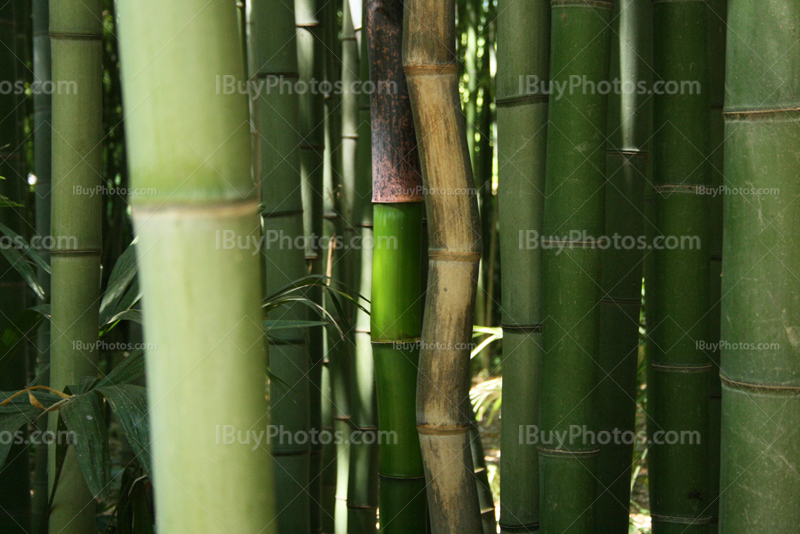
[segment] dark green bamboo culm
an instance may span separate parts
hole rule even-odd
[[[797,233],[800,162],[800,77],[796,76],[800,58],[796,30],[800,25],[800,3],[774,0],[731,0],[728,5],[725,92],[725,128],[724,173],[729,192],[725,195],[722,270],[722,399],[720,532],[727,534],[760,534],[798,531],[800,516],[800,368],[797,333],[800,322],[800,284],[796,275],[800,260],[800,244]]]
[[[474,182],[467,144],[464,117],[460,104],[455,51],[455,1],[407,0],[404,7],[403,64],[408,86],[420,156],[428,229],[428,271],[417,385],[417,424],[423,461],[432,529],[436,534],[480,534],[482,530],[480,509],[470,448],[469,394],[470,378],[469,346],[471,339],[480,256],[482,250],[480,221],[476,196],[471,192]]]
[[[539,527],[539,469],[536,443],[526,440],[527,432],[538,426],[539,369],[542,355],[541,262],[541,246],[528,246],[527,236],[541,236],[543,219],[548,96],[543,92],[520,86],[520,80],[548,81],[550,54],[550,3],[546,0],[498,0],[497,106],[500,244],[501,263],[504,271],[501,279],[503,342],[503,396],[514,401],[505,403],[501,431],[501,474],[500,529],[505,534],[536,531]]]
[[[641,295],[644,251],[636,245],[644,234],[644,199],[648,176],[648,142],[650,135],[652,96],[633,90],[643,82],[650,88],[652,79],[652,21],[651,0],[619,0],[613,21],[611,79],[620,79],[620,91],[609,95],[609,121],[607,127],[605,206],[605,236],[621,236],[625,241],[614,243],[602,253],[602,261],[599,344],[596,358],[598,366],[595,412],[598,430],[610,436],[624,436],[601,445],[597,463],[597,500],[595,504],[595,532],[626,534],[629,528],[631,477],[635,424]]]
[[[708,532],[710,496],[708,489],[708,401],[711,360],[700,344],[708,340],[709,310],[708,199],[700,188],[708,185],[709,104],[708,93],[708,4],[704,1],[658,1],[653,2],[654,66],[656,81],[666,84],[682,83],[677,92],[666,86],[654,98],[653,151],[655,235],[663,240],[654,250],[654,298],[647,300],[654,313],[650,335],[653,341],[648,384],[648,433],[651,439],[648,457],[651,514],[654,534]],[[668,439],[676,431],[679,439]]]
[[[27,446],[19,444],[11,446],[5,463],[0,469],[0,533],[22,534],[28,532],[30,528],[29,460]],[[17,203],[21,203],[27,180],[20,174],[20,160],[25,154],[18,135],[17,120],[20,108],[25,109],[13,91],[1,91],[0,96],[0,178],[0,194]],[[18,313],[24,309],[26,304],[26,284],[12,264],[4,257],[0,257],[0,327],[2,331],[11,326]],[[0,71],[4,82],[14,83],[25,67],[16,57],[16,27],[14,3],[8,1],[0,10]],[[7,391],[22,389],[26,383],[25,350],[20,350],[2,360],[3,369],[0,373],[0,390]],[[2,207],[0,211],[0,221],[18,234],[23,234],[24,207]]]
[[[579,428],[591,431],[596,429],[592,398],[595,387],[595,352],[598,341],[601,253],[599,240],[604,233],[605,136],[607,120],[607,95],[584,86],[550,98],[546,161],[543,269],[543,354],[541,370],[539,472],[541,530],[546,534],[593,533],[593,508],[595,500],[595,463],[598,452],[597,445],[578,437],[557,438],[555,434]],[[608,80],[613,2],[558,0],[552,2],[551,23],[552,42],[550,68],[554,82],[566,82],[575,74],[597,84]]]
[[[374,251],[372,269],[371,318],[370,325],[378,395],[379,436],[396,436],[380,443],[380,521],[382,534],[424,533],[428,530],[424,473],[415,420],[415,405],[422,304],[421,269],[421,243],[423,206],[423,193],[413,121],[402,61],[403,0],[366,0],[366,34],[369,50],[369,79],[378,84],[392,84],[393,90],[374,91],[371,98],[372,154],[372,194],[374,222]]]
[[[351,422],[354,439],[351,443],[347,501],[348,511],[348,533],[353,534],[367,534],[376,532],[378,500],[377,404],[373,356],[370,340],[370,314],[359,308],[349,306],[355,317],[353,336],[353,371],[351,388]],[[358,246],[345,245],[346,263],[350,272],[347,279],[350,286],[361,295],[371,294],[373,249],[369,239],[372,235],[372,206],[369,199],[372,186],[372,155],[370,143],[369,94],[362,89],[350,104],[350,113],[356,112],[357,122],[342,130],[343,136],[354,133],[357,150],[348,152],[355,157],[356,166],[353,183],[348,183],[343,172],[344,218],[345,243],[359,242]],[[360,1],[349,0],[355,37],[351,44],[360,47],[357,78],[363,83],[370,79],[367,42],[361,30],[366,5]],[[343,65],[343,82],[346,77]],[[348,153],[343,151],[343,161]]]
[[[53,83],[75,82],[76,91],[56,91],[52,96],[52,233],[56,246],[51,252],[51,387],[62,391],[67,385],[78,385],[83,377],[97,375],[97,351],[89,350],[98,339],[100,257],[102,246],[101,223],[101,195],[89,193],[101,186],[102,92],[102,1],[63,0],[50,3],[49,12]],[[54,532],[85,534],[95,531],[95,503],[78,466],[74,448],[70,447],[63,465],[49,520],[50,530]],[[53,490],[57,448],[51,445],[49,451],[49,486]],[[50,430],[56,430],[58,414],[50,416]]]
[[[709,200],[709,293],[710,303],[708,340],[712,347],[705,350],[711,357],[713,363],[709,377],[710,381],[709,400],[709,495],[711,522],[709,534],[716,534],[718,530],[719,507],[721,382],[719,376],[720,354],[719,346],[721,317],[720,312],[721,300],[723,201],[724,128],[723,111],[725,64],[725,49],[727,0],[709,0],[709,47],[710,121],[710,182],[712,194]]]
[[[154,0],[118,0],[120,31],[124,109],[130,133],[127,140],[132,188],[138,193],[130,197],[136,233],[138,274],[142,290],[155,507],[159,532],[204,534],[274,532],[272,461],[266,446],[243,437],[247,431],[257,434],[267,431],[266,364],[261,303],[263,273],[259,256],[235,243],[261,236],[257,192],[252,181],[248,102],[245,93],[221,94],[214,90],[214,79],[221,74],[232,74],[238,82],[246,79],[237,31],[237,12],[229,0],[182,0],[165,4]],[[234,235],[232,246],[225,236]],[[152,17],[158,10],[164,17]]]
[[[259,131],[261,136],[260,172],[259,181],[261,186],[266,284],[266,293],[271,294],[305,276],[305,250],[295,247],[285,248],[280,244],[287,236],[294,243],[304,236],[300,170],[300,136],[298,132],[298,97],[295,92],[264,90],[257,102]],[[310,423],[308,333],[303,329],[282,329],[270,334],[269,367],[276,380],[272,381],[270,389],[270,425],[282,432],[270,444],[275,464],[273,469],[278,534],[310,532],[310,496],[308,492],[311,440],[285,440],[280,437],[285,430],[297,437],[309,431]],[[276,77],[294,82],[298,77],[296,37],[293,4],[266,0],[252,0],[250,18],[252,27],[251,46],[256,80],[268,83]],[[296,302],[270,311],[269,319],[302,321],[307,319],[307,311],[302,303]]]
[[[49,0],[33,0],[33,53],[34,87],[39,91],[34,91],[34,113],[33,117],[35,190],[35,223],[37,235],[50,236],[51,202],[51,122],[52,118],[51,97],[48,91],[42,90],[50,80]],[[32,527],[34,532],[38,532],[40,523],[45,514],[48,496],[47,461],[47,445],[37,444],[35,450],[34,464],[35,466],[32,484]],[[42,380],[43,384],[49,384],[49,371],[44,371],[50,364],[50,322],[44,320],[37,333],[36,349],[37,363],[37,374],[45,373]],[[50,274],[40,267],[37,272],[38,281],[48,300],[50,292]],[[41,253],[44,260],[50,264],[50,255],[48,249],[43,249]],[[46,430],[47,421],[43,418],[37,425],[38,430],[42,431]]]

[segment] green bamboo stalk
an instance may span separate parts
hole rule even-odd
[[[425,480],[415,418],[415,405],[422,305],[421,264],[421,244],[423,207],[423,193],[412,113],[402,61],[403,0],[368,0],[366,4],[367,43],[369,50],[369,79],[385,88],[373,92],[367,104],[371,104],[372,146],[372,194],[374,222],[370,329],[377,385],[379,435],[386,438],[380,444],[380,521],[382,534],[429,531],[425,498]]]
[[[482,528],[484,534],[497,534],[497,526],[496,511],[494,505],[494,498],[488,478],[488,473],[484,449],[482,443],[480,429],[471,403],[468,414],[470,425],[470,446],[473,465],[474,476],[477,489],[481,514]]]
[[[31,525],[30,506],[28,448],[20,443],[11,447],[7,460],[0,470],[0,531],[15,534],[27,533]],[[20,172],[20,161],[25,155],[19,134],[17,120],[22,100],[12,91],[3,91],[0,95],[0,174],[4,179],[0,181],[0,194],[17,203],[22,203],[26,180]],[[12,326],[16,315],[25,308],[26,284],[13,265],[3,257],[0,261],[0,330]],[[15,84],[25,66],[20,64],[17,55],[15,5],[8,1],[0,10],[0,78],[5,83]],[[7,391],[22,389],[26,382],[26,372],[25,351],[20,351],[2,361],[4,367],[0,376],[0,390]],[[0,208],[0,221],[18,234],[23,234],[24,208]]]
[[[639,338],[639,322],[643,266],[643,249],[621,243],[602,252],[601,307],[595,413],[598,430],[612,436],[612,440],[601,446],[597,464],[595,532],[628,533],[633,447],[635,424]],[[651,95],[634,90],[644,83],[649,88],[652,83],[652,14],[650,0],[622,0],[614,13],[610,79],[620,81],[620,91],[609,96],[609,118],[607,128],[605,206],[605,236],[618,235],[635,244],[644,235],[644,197],[647,182],[648,141],[651,134]]]
[[[538,459],[536,445],[520,440],[520,429],[530,429],[538,425],[539,368],[542,355],[541,328],[541,248],[520,245],[520,236],[532,231],[541,236],[543,220],[547,113],[547,95],[520,88],[520,77],[536,77],[540,80],[548,80],[550,53],[550,6],[548,0],[498,0],[497,106],[500,249],[503,276],[501,280],[501,309],[503,332],[503,396],[514,400],[503,405],[503,423],[501,427],[500,492],[500,527],[502,533],[535,532],[539,526],[539,504]],[[535,36],[531,43],[525,38]]]
[[[712,195],[709,201],[709,296],[711,305],[709,315],[709,340],[713,348],[707,351],[713,363],[710,375],[709,406],[709,492],[711,523],[709,530],[710,534],[716,534],[718,530],[719,516],[720,442],[721,383],[719,378],[720,352],[719,348],[721,317],[720,312],[721,294],[722,258],[723,194]],[[709,71],[710,115],[710,183],[713,190],[720,190],[724,183],[723,171],[724,157],[724,125],[723,112],[725,65],[725,47],[727,7],[727,0],[709,0]]]
[[[722,378],[721,494],[719,531],[727,534],[779,532],[796,532],[800,523],[800,488],[797,473],[800,468],[800,361],[797,356],[795,328],[800,316],[797,299],[798,283],[793,271],[800,258],[796,228],[800,208],[797,204],[800,139],[797,123],[799,105],[797,67],[800,60],[793,29],[800,25],[800,4],[795,2],[732,0],[728,6],[727,61],[725,83],[725,181],[732,191],[724,197],[722,305]]]
[[[250,173],[250,137],[246,94],[214,91],[214,79],[231,72],[237,81],[245,79],[237,30],[236,11],[228,0],[170,2],[120,0],[117,4],[122,46],[123,84],[132,184],[137,193],[131,199],[138,240],[137,255],[143,302],[149,408],[158,531],[165,534],[189,532],[203,534],[274,532],[271,461],[266,446],[244,438],[245,432],[266,432],[265,363],[260,302],[263,275],[258,255],[223,240],[224,230],[242,240],[260,236],[258,206]]]
[[[347,501],[348,511],[348,533],[375,533],[377,523],[378,489],[377,404],[373,356],[370,341],[370,319],[368,311],[354,309],[355,327],[353,333],[354,352],[351,400],[353,441],[350,446],[350,458]],[[355,133],[358,150],[350,152],[357,164],[353,183],[347,183],[347,175],[343,173],[343,193],[347,199],[343,215],[345,224],[345,242],[359,245],[345,248],[346,262],[350,271],[349,285],[362,295],[370,295],[372,283],[372,207],[370,203],[372,168],[369,113],[371,98],[363,86],[350,108],[350,112],[355,111],[358,122],[342,130],[344,144],[346,132]],[[350,0],[356,40],[352,44],[360,48],[357,79],[364,83],[370,80],[367,42],[361,30],[366,4]],[[343,82],[346,77],[343,70]]]
[[[709,301],[708,202],[698,187],[708,185],[709,102],[708,97],[708,7],[705,1],[653,2],[655,79],[662,82],[696,82],[701,90],[665,91],[654,96],[653,154],[654,174],[654,211],[656,235],[665,237],[690,236],[698,242],[653,250],[655,298],[648,300],[654,308],[652,331],[653,346],[648,387],[648,431],[652,441],[648,455],[651,512],[654,534],[708,532],[709,515],[708,468],[708,404],[710,360],[697,342],[707,340]],[[675,444],[655,434],[673,432],[694,432],[699,439],[681,439]]]
[[[469,351],[481,248],[480,223],[476,198],[472,191],[474,182],[465,133],[465,122],[460,107],[455,50],[455,1],[409,0],[404,5],[403,58],[419,148],[425,195],[429,243],[427,289],[423,323],[417,391],[417,428],[419,433],[433,533],[479,534],[482,530],[480,511],[469,443]]]
[[[597,241],[604,233],[605,136],[607,119],[607,95],[579,87],[576,91],[566,91],[550,101],[546,162],[544,235],[543,268],[543,355],[541,371],[540,426],[544,438],[540,440],[539,453],[540,518],[542,531],[547,534],[588,533],[593,529],[597,445],[588,440],[556,437],[557,433],[582,428],[595,431],[597,423],[593,414],[592,393],[596,385],[594,356],[598,341],[601,252]],[[613,2],[559,0],[552,3],[551,22],[552,47],[550,63],[553,83],[562,83],[577,74],[596,84],[608,80]]]
[[[100,1],[63,0],[49,4],[50,33],[53,83],[75,82],[77,91],[56,91],[52,96],[52,234],[57,247],[51,250],[51,312],[51,361],[50,386],[58,390],[80,383],[83,377],[97,375],[97,352],[84,348],[93,346],[98,337],[100,256],[102,251],[101,218],[101,195],[85,193],[101,186],[102,92],[102,5]],[[74,448],[69,448],[53,500],[49,523],[51,532],[85,534],[95,531],[95,504],[78,466]],[[51,446],[49,452],[49,487],[53,487],[57,447]],[[58,414],[50,417],[50,430],[56,430]]]
[[[261,172],[260,176],[265,244],[266,293],[271,294],[305,276],[305,250],[291,245],[287,250],[281,242],[288,237],[293,244],[304,236],[300,168],[300,137],[296,123],[299,105],[298,96],[294,91],[263,90],[258,102],[258,127],[262,137],[260,158]],[[275,498],[278,533],[310,533],[310,515],[311,497],[309,493],[311,440],[290,440],[280,437],[286,430],[292,436],[310,435],[309,360],[308,333],[303,329],[283,329],[271,334],[269,353],[269,368],[275,377],[270,386],[270,426],[280,431],[279,437],[271,442],[274,465]],[[298,72],[294,6],[289,3],[254,0],[251,9],[252,41],[256,80],[268,84],[276,79],[297,82]],[[306,307],[297,301],[270,311],[269,319],[302,321],[307,319]]]
[[[52,118],[51,95],[45,89],[50,78],[49,0],[33,0],[33,55],[34,85],[34,105],[33,130],[34,140],[34,169],[36,177],[35,192],[35,223],[37,235],[50,236],[51,204],[51,122]],[[32,524],[33,532],[39,531],[41,521],[45,517],[48,496],[47,457],[47,446],[39,443],[35,450],[34,463],[35,467],[32,484]],[[43,383],[49,385],[49,371],[45,371],[50,362],[50,321],[43,321],[37,332],[36,350],[37,360],[37,374],[44,374]],[[49,300],[50,288],[50,275],[41,267],[37,272],[37,279]],[[46,430],[47,422],[43,417],[37,424],[38,431]],[[49,264],[50,260],[49,250],[45,249],[41,251],[43,259]]]

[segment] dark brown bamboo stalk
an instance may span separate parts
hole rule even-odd
[[[429,248],[428,278],[417,389],[417,424],[428,491],[429,508],[434,534],[481,534],[482,528],[469,441],[469,353],[481,244],[477,199],[471,187],[474,183],[465,134],[465,122],[460,106],[455,58],[455,0],[407,0],[404,11],[403,58],[419,148],[427,213]]]

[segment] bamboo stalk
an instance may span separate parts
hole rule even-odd
[[[58,248],[51,249],[51,312],[51,387],[63,391],[65,386],[79,384],[83,377],[97,375],[97,353],[81,347],[92,347],[98,338],[100,256],[102,246],[101,223],[101,195],[85,193],[101,186],[102,92],[102,6],[100,0],[66,0],[49,4],[50,33],[53,83],[74,82],[78,91],[57,91],[52,96],[52,234]],[[95,530],[95,504],[78,466],[74,448],[70,448],[65,459],[49,518],[51,531],[86,534]],[[56,447],[51,445],[49,452],[49,487],[53,488]],[[56,430],[58,414],[50,417],[49,430]]]
[[[404,7],[403,60],[419,147],[425,195],[429,242],[427,290],[423,324],[417,392],[417,424],[428,491],[428,502],[433,533],[477,534],[482,531],[479,506],[469,445],[469,353],[481,244],[477,201],[472,191],[474,182],[465,135],[464,118],[460,108],[454,50],[455,40],[454,1],[409,0]]]
[[[395,440],[380,442],[380,513],[381,533],[428,532],[428,524],[425,499],[425,481],[418,435],[415,424],[415,405],[422,305],[421,276],[421,245],[423,202],[422,185],[411,106],[402,62],[403,0],[368,0],[366,14],[367,41],[369,48],[369,79],[385,88],[371,94],[372,158],[372,192],[374,226],[370,329],[377,381],[379,436],[396,436]]]
[[[38,235],[47,236],[51,235],[51,126],[52,116],[51,95],[46,91],[40,90],[34,93],[34,115],[33,119],[34,139],[34,171],[36,176],[35,193],[35,226]],[[32,9],[33,25],[33,66],[35,87],[42,89],[45,83],[50,81],[50,61],[51,57],[49,27],[49,0],[34,0]],[[39,443],[35,449],[31,507],[33,532],[38,532],[41,522],[45,515],[48,497],[47,446]],[[50,321],[43,321],[37,332],[36,348],[37,362],[37,374],[45,373],[42,384],[49,385],[49,371],[45,371],[50,362]],[[49,301],[50,289],[50,275],[41,267],[37,272],[37,279]],[[44,418],[37,423],[37,430],[46,431],[47,422]],[[49,250],[45,249],[40,252],[45,262],[50,263]]]
[[[28,448],[21,444],[13,444],[8,453],[7,460],[0,470],[0,531],[15,534],[27,533],[31,525],[29,480]],[[22,102],[13,91],[5,90],[0,93],[0,174],[4,179],[0,181],[0,194],[17,203],[22,203],[24,189],[27,184],[21,169],[20,161],[25,156],[19,133],[17,120]],[[16,36],[18,14],[13,3],[7,2],[0,10],[0,71],[3,82],[13,84],[20,79],[24,66],[17,57],[18,50]],[[0,265],[0,329],[12,328],[15,317],[25,308],[26,285],[22,277],[8,260],[1,257]],[[0,376],[0,391],[10,391],[24,388],[27,381],[26,372],[25,351],[20,351],[13,355],[6,356]],[[5,207],[0,210],[0,221],[18,234],[23,234],[24,208]]]
[[[602,93],[579,88],[550,101],[546,162],[544,235],[543,268],[543,357],[541,371],[540,428],[545,437],[539,447],[540,518],[542,531],[547,534],[592,533],[595,495],[595,463],[598,452],[597,445],[582,439],[554,439],[557,433],[577,428],[596,429],[591,395],[596,385],[594,355],[598,340],[601,252],[597,241],[604,233],[605,136],[607,119],[607,97]],[[552,3],[551,22],[552,49],[550,63],[553,82],[562,83],[575,74],[596,84],[609,79],[610,24],[614,3],[561,0]],[[557,246],[554,239],[564,239]]]
[[[261,168],[260,180],[263,211],[263,232],[266,238],[265,256],[266,292],[271,294],[305,276],[305,250],[292,246],[287,249],[281,244],[287,236],[294,243],[304,236],[300,168],[300,136],[297,129],[298,97],[294,92],[273,90],[263,91],[258,101],[258,127],[262,137],[260,158]],[[269,352],[270,371],[278,380],[272,380],[270,391],[270,426],[298,437],[310,431],[309,358],[308,335],[304,329],[283,329],[272,334]],[[268,84],[276,77],[294,82],[298,79],[296,36],[293,5],[280,2],[253,0],[251,14],[255,78]],[[278,533],[310,532],[311,500],[309,493],[311,440],[286,441],[280,438],[271,442],[273,459]],[[306,306],[296,302],[270,311],[270,319],[303,321],[307,319]]]
[[[205,534],[274,532],[272,469],[267,447],[244,438],[245,432],[266,432],[265,363],[260,302],[263,275],[257,253],[223,240],[227,230],[240,240],[258,238],[260,225],[254,185],[250,175],[250,134],[246,94],[217,92],[214,87],[215,77],[231,72],[237,81],[244,79],[235,8],[227,0],[170,2],[121,0],[117,3],[122,43],[123,86],[131,170],[133,216],[138,238],[137,257],[143,302],[149,408],[158,531],[166,534],[182,532]]]
[[[710,375],[709,404],[709,492],[711,523],[708,531],[712,534],[717,534],[719,521],[720,443],[721,425],[720,421],[721,401],[721,384],[719,376],[720,354],[719,346],[721,318],[720,311],[721,297],[723,206],[723,195],[719,194],[709,199],[709,296],[711,305],[709,315],[709,341],[714,348],[707,351],[713,363]],[[725,46],[727,7],[727,0],[709,0],[709,63],[710,122],[710,186],[716,190],[724,185],[723,169],[724,159],[724,123],[723,114],[725,63]]]
[[[599,430],[613,436],[626,436],[601,446],[597,462],[597,497],[595,519],[595,532],[628,533],[633,447],[633,439],[626,438],[635,434],[639,337],[639,322],[643,267],[643,249],[636,247],[626,247],[621,245],[607,248],[602,255],[600,335],[597,356],[598,367],[595,414]],[[628,89],[652,85],[652,14],[650,0],[622,0],[615,13],[613,24],[611,80],[620,79],[620,91],[609,96],[609,119],[607,129],[605,204],[606,213],[605,236],[619,235],[636,244],[644,235],[644,198],[648,175],[648,143],[651,133],[651,96]]]
[[[707,532],[710,521],[708,483],[708,391],[710,359],[697,343],[707,339],[709,302],[708,209],[707,199],[698,188],[708,184],[709,101],[706,89],[708,81],[708,5],[703,1],[665,2],[653,2],[655,78],[660,81],[695,81],[701,88],[654,95],[653,155],[654,161],[654,218],[657,236],[690,236],[698,240],[696,244],[653,249],[655,298],[650,300],[654,312],[652,330],[653,348],[648,385],[648,432],[652,439],[648,455],[651,512],[654,534]],[[676,443],[657,438],[656,432],[695,432],[700,439],[683,439]]]
[[[519,436],[519,428],[528,429],[538,425],[539,369],[542,354],[541,327],[541,247],[520,246],[520,235],[532,230],[541,236],[543,220],[548,96],[520,89],[520,76],[535,76],[541,80],[549,80],[550,40],[550,6],[548,0],[498,0],[497,111],[499,184],[498,205],[500,232],[500,251],[503,274],[501,281],[503,341],[503,396],[514,401],[504,405],[501,432],[501,478],[500,527],[502,533],[533,532],[539,528],[539,466],[536,446],[522,441]],[[532,43],[525,39],[529,35],[536,36]]]
[[[724,168],[726,184],[732,191],[724,196],[723,268],[721,317],[722,365],[721,503],[719,531],[728,534],[796,531],[800,522],[800,488],[797,473],[800,468],[800,360],[797,356],[795,327],[800,317],[797,298],[799,286],[794,271],[800,259],[796,230],[799,213],[797,203],[800,142],[797,125],[799,104],[797,68],[800,58],[793,29],[800,25],[800,4],[795,2],[732,0],[728,6],[725,94],[725,127]]]

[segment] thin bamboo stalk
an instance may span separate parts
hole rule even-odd
[[[526,91],[520,85],[520,76],[534,76],[541,80],[549,79],[550,41],[550,6],[548,0],[498,0],[497,110],[499,186],[498,205],[500,232],[500,252],[503,275],[501,281],[501,311],[503,331],[503,396],[512,400],[503,406],[500,467],[501,477],[500,527],[502,533],[533,532],[539,528],[539,466],[536,446],[522,441],[519,436],[519,428],[529,429],[538,426],[539,370],[542,354],[541,247],[520,246],[520,235],[532,231],[541,236],[543,221],[548,95]],[[528,35],[536,36],[532,43],[525,39]]]
[[[8,453],[7,460],[0,471],[0,531],[15,534],[27,533],[30,527],[30,505],[28,449],[24,444],[14,444]],[[20,161],[25,155],[19,134],[17,120],[22,102],[13,91],[5,90],[0,93],[0,174],[4,179],[0,181],[0,194],[17,203],[22,203],[26,181],[20,173]],[[26,294],[26,284],[12,264],[3,257],[0,261],[0,329],[11,327],[16,316],[25,308]],[[4,83],[15,84],[24,67],[16,56],[17,14],[13,3],[7,2],[0,10],[0,71]],[[23,350],[5,358],[0,376],[0,391],[10,391],[24,388],[26,381],[26,364]],[[24,208],[7,208],[0,209],[0,221],[18,234],[23,234]]]
[[[379,436],[396,436],[380,443],[380,521],[382,534],[428,531],[425,495],[425,481],[418,435],[415,423],[415,405],[422,304],[421,269],[421,244],[423,205],[422,183],[408,89],[402,64],[403,0],[368,0],[366,14],[367,41],[369,48],[369,79],[385,88],[371,94],[372,158],[372,193],[374,224],[370,331],[377,381]]]
[[[465,134],[464,118],[460,106],[455,58],[455,7],[453,1],[410,0],[404,5],[403,58],[419,148],[425,195],[429,242],[427,290],[423,324],[417,392],[417,423],[428,491],[428,502],[433,533],[477,534],[483,531],[469,445],[469,351],[481,248],[480,225],[477,201],[472,189],[474,183]]]
[[[129,127],[128,148],[134,194],[131,199],[138,243],[137,258],[142,289],[150,423],[158,531],[165,534],[189,532],[203,534],[274,532],[272,465],[266,445],[245,437],[245,432],[261,433],[267,430],[266,373],[260,303],[263,277],[258,254],[223,239],[226,230],[241,241],[260,237],[258,205],[250,172],[250,134],[246,94],[214,91],[214,77],[231,72],[237,81],[245,79],[237,30],[236,11],[228,0],[170,2],[121,0],[117,3],[122,47],[124,106]]]
[[[544,436],[539,447],[540,518],[542,531],[547,534],[593,532],[597,445],[588,440],[554,437],[559,433],[577,428],[596,430],[592,394],[596,384],[594,356],[599,336],[601,251],[597,240],[604,234],[605,135],[607,120],[607,95],[581,88],[560,95],[550,102],[546,161],[544,238],[543,265],[543,357],[541,371],[540,428]],[[553,82],[563,83],[576,74],[596,84],[608,80],[613,2],[560,0],[552,2],[551,23],[552,46],[550,63]],[[554,239],[564,240],[556,245]]]
[[[52,98],[48,91],[42,90],[50,80],[50,61],[51,57],[49,29],[49,0],[33,0],[33,57],[34,87],[38,87],[40,91],[34,91],[34,113],[33,117],[35,190],[35,224],[37,235],[49,236],[51,232],[51,144]],[[48,497],[47,456],[47,446],[43,444],[36,445],[34,460],[34,474],[32,484],[32,532],[39,532],[40,524],[45,515]],[[50,364],[50,321],[43,321],[37,332],[36,348],[37,364],[37,374],[45,373],[42,384],[49,385],[49,371],[45,371]],[[50,274],[40,268],[37,272],[37,279],[49,301],[50,289]],[[43,419],[37,423],[37,430],[46,431],[47,420]],[[45,249],[40,252],[44,260],[49,264],[50,260],[49,250]]]
[[[721,382],[719,377],[720,353],[719,347],[721,320],[720,309],[721,301],[723,202],[723,194],[712,195],[709,201],[709,296],[711,305],[709,315],[709,342],[713,348],[707,351],[713,363],[710,375],[709,404],[709,492],[711,523],[709,530],[710,534],[717,534],[719,522],[720,443]],[[724,127],[723,110],[724,92],[727,0],[709,0],[709,63],[710,122],[710,184],[713,190],[720,191],[724,183],[723,171],[724,157]]]
[[[260,176],[265,244],[266,293],[271,294],[305,276],[305,250],[291,245],[287,250],[282,244],[287,237],[295,244],[304,236],[300,168],[300,138],[297,121],[299,104],[297,93],[274,90],[264,91],[258,100],[258,127],[261,135]],[[310,429],[309,360],[308,333],[303,329],[283,329],[272,334],[269,350],[269,370],[279,380],[273,380],[270,389],[270,426],[282,432],[270,443],[274,462],[274,476],[278,533],[301,533],[310,531],[310,517],[311,497],[308,492],[311,440],[285,440],[281,438],[285,430],[294,436],[308,435]],[[276,77],[295,82],[298,77],[294,5],[281,2],[253,0],[251,13],[252,41],[256,81],[265,81],[265,86]],[[308,319],[304,304],[296,302],[270,311],[270,319],[302,321]]]
[[[599,431],[617,438],[601,446],[597,462],[597,496],[594,531],[625,534],[629,528],[630,493],[636,406],[639,341],[639,322],[643,267],[643,249],[620,244],[605,250],[602,255],[601,302],[600,333],[597,356],[598,367],[595,414]],[[648,143],[651,133],[651,95],[629,89],[652,85],[652,14],[650,0],[622,0],[615,11],[612,42],[611,79],[620,81],[620,91],[609,96],[609,118],[607,129],[605,204],[606,213],[605,236],[617,235],[636,244],[644,235],[644,196],[648,180]]]
[[[724,196],[723,268],[721,317],[722,365],[721,503],[719,531],[729,534],[797,531],[800,520],[800,432],[800,360],[797,353],[796,326],[800,318],[796,267],[800,262],[800,251],[796,231],[800,208],[795,201],[800,192],[797,177],[800,170],[800,132],[797,128],[800,50],[792,45],[796,40],[793,28],[800,26],[800,6],[797,2],[730,0],[728,7],[725,94],[725,139],[724,169],[726,185],[732,190]]]
[[[706,88],[708,83],[708,7],[705,1],[666,2],[657,0],[653,5],[655,79],[664,82],[696,82],[701,90],[665,91],[654,96],[653,156],[654,172],[654,219],[657,237],[690,236],[696,240],[695,244],[676,247],[660,247],[654,250],[654,298],[647,301],[653,306],[652,345],[648,386],[648,430],[651,440],[648,456],[651,513],[654,534],[707,532],[710,521],[708,483],[708,399],[711,362],[697,342],[707,339],[709,302],[708,202],[698,187],[708,185],[709,102]],[[684,439],[672,444],[655,433],[695,432],[699,439]]]
[[[100,256],[102,247],[101,222],[101,195],[82,192],[95,191],[101,185],[102,95],[102,6],[100,0],[67,0],[49,4],[49,13],[53,83],[74,82],[78,91],[56,91],[52,96],[52,164],[52,234],[58,248],[51,249],[52,287],[51,310],[51,361],[50,386],[58,390],[80,383],[83,377],[97,375],[97,352],[82,347],[93,347],[98,337]],[[51,531],[86,534],[95,530],[95,503],[79,469],[74,448],[70,448],[64,462],[49,521]],[[53,488],[56,447],[51,445],[49,452],[49,487]],[[56,430],[58,414],[50,417],[50,430]]]
[[[377,404],[373,355],[370,340],[370,314],[360,309],[355,309],[353,376],[351,401],[353,438],[350,448],[351,455],[347,502],[348,508],[348,533],[376,533],[378,500],[378,481]],[[357,246],[345,247],[350,273],[349,284],[362,295],[371,294],[373,249],[371,245],[373,215],[370,200],[372,185],[372,152],[370,144],[370,97],[363,85],[370,80],[367,41],[362,34],[362,22],[365,18],[366,4],[350,0],[356,32],[355,44],[360,47],[359,78],[362,84],[356,103],[358,122],[353,130],[358,140],[356,153],[357,167],[353,185],[344,184],[344,195],[350,199],[345,205],[345,239]]]

